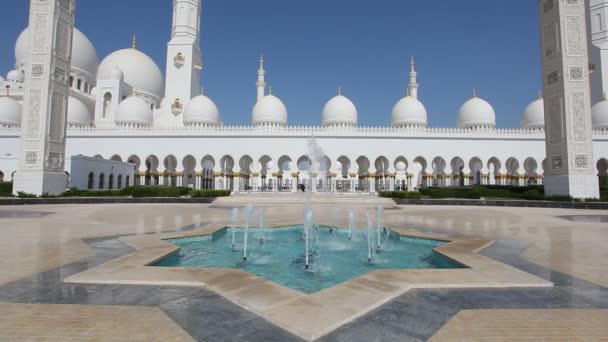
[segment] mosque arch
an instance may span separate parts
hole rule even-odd
[[[196,167],[196,159],[192,155],[188,155],[183,158],[182,162],[183,172],[183,176],[182,187],[190,187],[194,188],[196,185],[196,173],[195,169]]]
[[[526,184],[529,185],[536,185],[537,183],[538,172],[537,174],[538,167],[538,163],[535,159],[530,157],[531,158],[527,158],[524,162],[524,167],[526,179]]]
[[[482,160],[478,157],[474,157],[470,159],[469,163],[469,167],[471,178],[471,185],[479,185],[484,184],[483,173],[483,164]]]
[[[428,186],[427,176],[427,172],[428,162],[423,156],[419,156],[414,159],[412,166],[413,171],[415,176],[414,183],[416,188],[423,188]]]
[[[342,155],[337,160],[338,163],[341,167],[341,171],[339,175],[340,176],[345,179],[349,177],[349,175],[351,167],[351,163],[350,159],[346,156]]]
[[[99,177],[98,185],[98,189],[102,190],[105,189],[105,174],[103,173],[101,173]]]
[[[224,155],[220,160],[220,164],[219,166],[223,175],[223,176],[220,180],[220,188],[225,189],[234,190],[234,172],[235,162],[232,156],[228,155]]]
[[[112,94],[109,92],[108,92],[104,94],[104,99],[102,113],[102,118],[108,118],[109,114],[110,112],[111,114],[112,100]]]
[[[488,160],[487,164],[488,172],[490,176],[490,180],[489,180],[491,185],[500,184],[501,184],[501,171],[502,165],[500,161],[497,157],[492,157]]]
[[[362,192],[366,192],[370,191],[371,187],[372,175],[370,171],[371,164],[369,159],[365,156],[361,156],[356,159],[356,163],[358,167],[358,174],[359,178],[358,183],[356,190]]]
[[[117,189],[122,189],[123,187],[123,178],[122,174],[119,174],[117,178]]]
[[[114,174],[110,174],[108,178],[108,189],[110,189],[110,190],[114,189]]]
[[[608,159],[604,158],[600,158],[602,159],[599,159],[596,166],[597,166],[599,185],[600,183],[600,188],[603,189],[608,188]]]
[[[201,186],[202,189],[215,189],[215,159],[210,155],[205,155],[201,160],[202,175]]]
[[[461,157],[454,157],[451,161],[450,163],[453,180],[453,184],[459,186],[464,186],[466,181],[464,180],[465,174],[464,172],[465,164]]]
[[[158,157],[154,155],[151,155],[146,158],[145,163],[146,170],[145,173],[145,185],[158,185],[159,183],[158,169],[159,165],[159,161]]]
[[[87,189],[92,190],[94,189],[95,183],[95,176],[94,172],[90,172],[88,175],[88,178]]]
[[[127,187],[127,188],[131,186],[131,179],[130,175],[127,175],[125,179],[125,187]]]
[[[508,183],[510,185],[517,185],[519,182],[519,169],[520,165],[518,160],[513,157],[509,157],[505,163],[506,171],[507,169]]]
[[[173,155],[169,155],[164,158],[163,165],[165,170],[164,171],[165,176],[164,179],[164,185],[177,186],[177,167],[178,163],[177,158]]]
[[[433,184],[435,186],[445,186],[447,183],[445,170],[447,165],[445,159],[441,157],[435,157],[432,162]]]

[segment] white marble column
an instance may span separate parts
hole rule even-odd
[[[46,193],[56,195],[65,192],[67,187],[67,176],[64,171],[66,155],[65,154],[67,109],[69,92],[69,75],[71,67],[71,56],[75,0],[30,0],[28,55],[26,65],[25,86],[21,132],[21,146],[18,171],[15,176],[14,192],[24,192],[39,195]]]
[[[586,0],[538,0],[540,18],[541,44],[545,106],[545,123],[547,159],[549,166],[545,176],[545,194],[550,195],[567,195],[577,198],[599,198],[599,187],[598,180],[594,173],[592,139],[590,86],[589,79],[589,65],[586,16]]]

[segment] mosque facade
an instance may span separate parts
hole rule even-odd
[[[187,186],[199,189],[231,189],[235,191],[296,191],[301,183],[315,191],[338,192],[373,192],[381,190],[412,189],[428,186],[463,186],[475,184],[529,185],[543,183],[543,170],[547,168],[544,123],[544,102],[541,94],[521,112],[521,128],[505,129],[496,127],[496,113],[490,104],[475,93],[457,111],[456,127],[444,128],[428,127],[428,112],[418,97],[419,87],[415,61],[410,60],[410,79],[406,95],[396,103],[391,112],[391,127],[360,127],[356,105],[341,91],[327,102],[321,114],[321,125],[312,127],[289,126],[287,106],[267,86],[264,59],[260,58],[256,84],[257,100],[251,114],[252,124],[248,126],[231,126],[223,122],[217,104],[203,93],[200,76],[203,65],[200,46],[201,0],[174,0],[173,23],[164,74],[156,63],[137,47],[135,36],[131,47],[113,52],[100,62],[95,47],[83,33],[75,28],[72,43],[72,65],[69,79],[70,95],[68,102],[66,155],[95,157],[133,163],[136,170],[134,177],[118,184],[107,181],[111,175],[90,173],[88,185],[91,189],[125,187],[133,184]],[[600,181],[605,184],[608,167],[608,101],[605,95],[608,90],[608,0],[590,0],[588,12],[590,39],[588,50],[592,71],[588,78],[592,88],[594,105],[592,110],[594,161]],[[15,68],[0,80],[0,180],[10,180],[18,166],[26,61],[28,57],[28,29],[24,29],[15,45]],[[322,149],[323,158],[311,160],[312,148]],[[66,170],[70,170],[70,161],[66,159]]]

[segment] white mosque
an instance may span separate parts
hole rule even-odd
[[[371,192],[388,189],[412,189],[428,186],[459,186],[473,184],[542,184],[546,160],[543,99],[541,95],[522,111],[520,129],[501,129],[496,127],[496,115],[493,107],[474,93],[457,112],[455,128],[428,128],[426,107],[418,98],[419,86],[413,57],[410,63],[410,77],[407,95],[396,103],[391,114],[391,127],[359,127],[357,106],[341,91],[328,101],[321,114],[321,125],[312,127],[289,126],[287,106],[266,85],[264,59],[260,59],[257,75],[257,102],[252,109],[252,126],[231,126],[223,122],[217,105],[202,92],[200,76],[202,65],[200,46],[201,0],[174,0],[172,36],[168,44],[165,77],[157,64],[137,47],[135,37],[131,47],[113,52],[100,62],[94,46],[83,33],[75,29],[73,39],[67,138],[67,156],[83,155],[133,163],[136,169],[135,178],[114,185],[111,175],[90,173],[89,188],[118,188],[136,184],[149,185],[158,184],[246,191],[296,191],[298,184],[305,184],[315,191],[338,192]],[[0,179],[10,180],[18,165],[21,117],[28,35],[26,29],[18,38],[15,47],[15,68],[0,80]],[[593,72],[589,78],[594,92],[593,121],[594,157],[598,175],[605,182],[608,166],[608,100],[599,96],[608,84],[608,39],[603,8],[590,10],[592,39],[589,49]],[[323,148],[325,167],[312,167],[307,152],[313,139]],[[66,160],[66,170],[70,170],[70,161]]]

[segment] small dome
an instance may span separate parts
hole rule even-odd
[[[7,74],[7,78],[6,80],[10,82],[14,82],[23,83],[24,81],[24,74],[21,72],[17,70],[12,70]]]
[[[117,51],[106,57],[100,64],[97,76],[98,80],[114,79],[116,76],[115,68],[119,68],[124,75],[124,81],[136,90],[148,93],[157,97],[161,98],[164,90],[164,81],[163,76],[159,67],[149,56],[134,48],[130,48]]]
[[[469,128],[483,126],[496,127],[496,115],[492,106],[486,101],[474,95],[472,98],[463,104],[458,113],[457,124],[458,128]]]
[[[74,97],[70,96],[68,100],[68,110],[67,119],[68,125],[77,126],[91,126],[91,115],[89,110],[83,102],[78,99]]]
[[[288,122],[288,114],[287,109],[283,102],[280,99],[273,95],[267,95],[260,100],[254,107],[253,112],[252,119],[254,126],[257,125],[272,124],[286,126]]]
[[[116,117],[116,123],[118,124],[151,125],[153,121],[153,113],[149,104],[144,100],[139,97],[131,96],[120,103],[117,110]]]
[[[120,68],[116,66],[114,66],[111,71],[109,76],[113,79],[124,80],[124,74]]]
[[[534,101],[527,106],[524,110],[521,115],[521,128],[526,129],[535,129],[544,128],[545,124],[544,119],[544,102],[543,98],[539,96],[539,98]]]
[[[608,129],[608,100],[604,99],[596,104],[592,107],[592,124],[594,130],[604,130]]]
[[[220,125],[220,116],[219,111],[215,103],[209,98],[203,95],[201,95],[194,98],[187,104],[183,113],[183,120],[185,125],[191,124],[216,125]]]
[[[396,127],[412,125],[416,125],[427,126],[427,111],[424,105],[417,99],[411,96],[408,96],[401,99],[394,107],[392,113],[392,126]]]
[[[97,70],[99,65],[99,59],[95,48],[88,38],[80,31],[76,28],[74,28],[73,36],[71,69],[75,71],[87,73],[93,77],[97,74]],[[20,34],[15,46],[15,59],[18,67],[26,64],[28,53],[29,27],[27,28]]]
[[[0,125],[9,126],[21,126],[21,121],[22,105],[17,101],[9,97],[0,97]]]
[[[358,121],[358,112],[353,102],[341,94],[328,101],[323,110],[322,116],[323,122],[323,126],[342,125],[349,125],[356,126]]]

